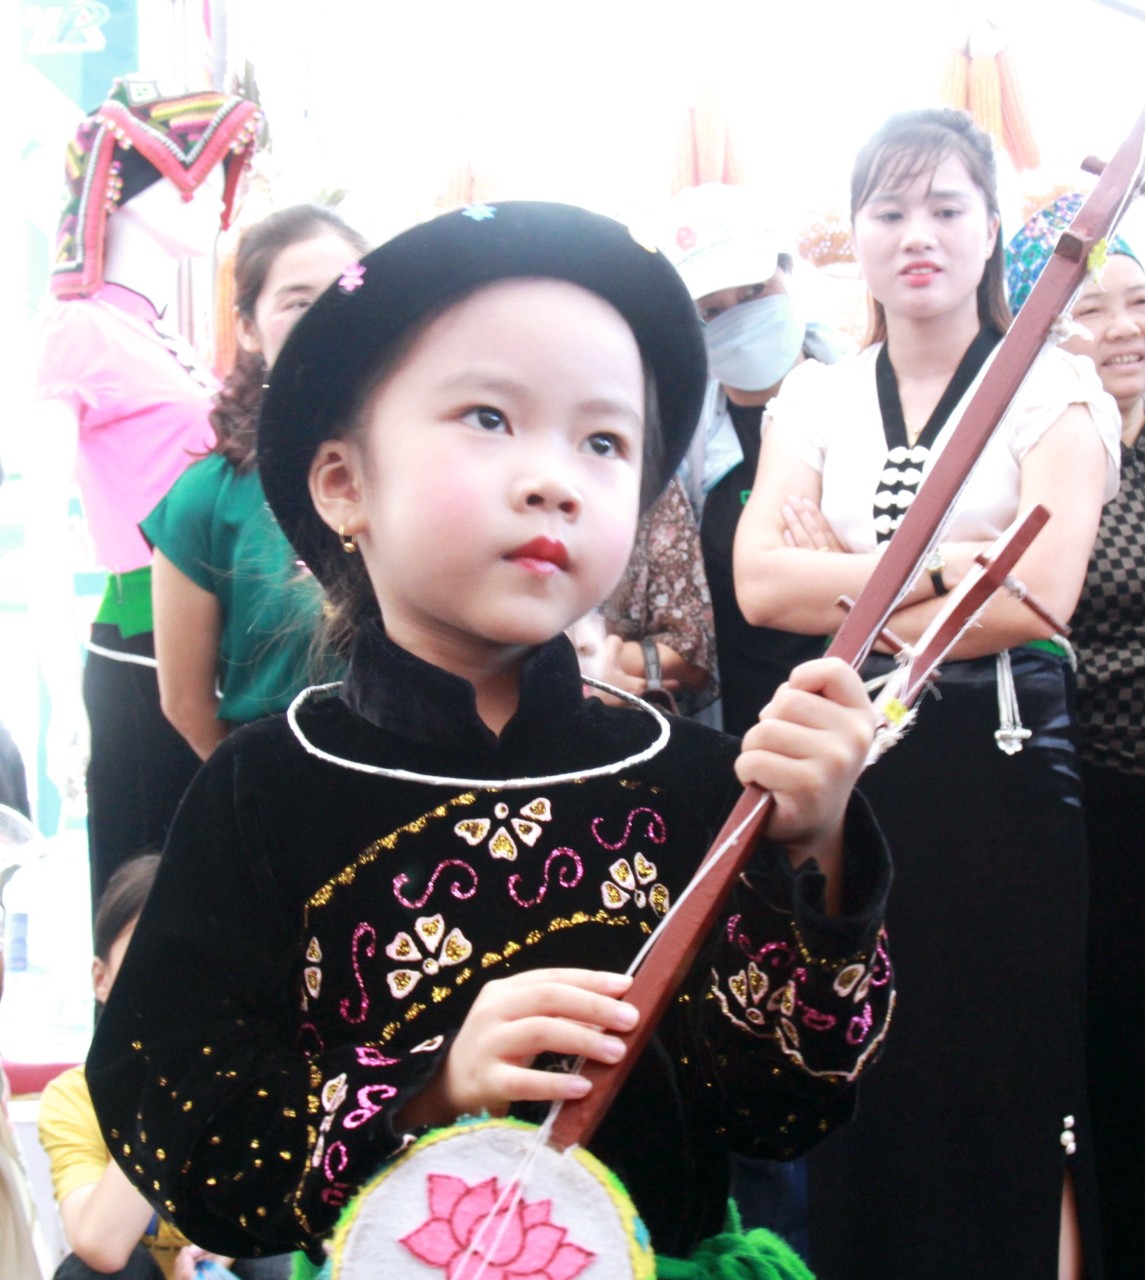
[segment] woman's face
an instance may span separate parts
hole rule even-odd
[[[302,315],[316,299],[359,255],[357,250],[337,232],[330,230],[292,244],[281,250],[272,263],[257,299],[252,317],[238,316],[238,338],[241,346],[248,352],[261,355],[271,369],[288,336]]]
[[[1145,269],[1134,259],[1123,254],[1114,254],[1107,261],[1100,282],[1088,278],[1071,312],[1072,319],[1092,336],[1072,336],[1063,346],[1066,351],[1092,358],[1105,389],[1123,410],[1145,395]]]
[[[934,168],[903,183],[895,183],[892,173],[885,186],[875,189],[855,214],[853,230],[857,258],[870,292],[886,311],[888,320],[929,321],[947,316],[977,318],[977,291],[998,235],[998,218],[989,212],[984,192],[974,182],[961,158],[951,153]]]

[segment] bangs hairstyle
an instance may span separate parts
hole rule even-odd
[[[347,242],[349,259],[366,255],[370,245],[332,209],[313,204],[300,204],[277,211],[243,232],[234,261],[235,309],[242,318],[252,323],[258,300],[278,256],[293,245],[333,233]],[[217,439],[212,451],[223,455],[241,475],[254,467],[257,444],[257,415],[267,368],[261,355],[237,346],[232,371],[216,396],[209,418]]]
[[[380,610],[361,555],[346,555],[339,542],[324,542],[316,557],[319,562],[311,566],[317,578],[326,585],[327,596],[324,608],[324,622],[315,652],[331,652],[348,661],[356,633],[363,625],[380,618]],[[500,280],[477,286],[424,314],[391,348],[359,392],[352,414],[336,434],[340,438],[362,441],[366,437],[372,405],[381,386],[400,367],[418,341],[441,316]],[[642,354],[644,386],[644,424],[642,458],[640,512],[646,511],[659,496],[664,447],[656,384],[652,371]]]
[[[891,116],[858,153],[851,177],[851,221],[876,191],[899,189],[928,174],[951,155],[960,159],[985,199],[988,212],[1000,221],[994,247],[978,288],[978,315],[981,326],[989,325],[1004,333],[1012,320],[1005,293],[1005,260],[997,192],[997,175],[993,148],[989,136],[976,127],[968,113],[948,107],[905,112]],[[883,305],[869,296],[870,319],[864,346],[886,340],[886,320]]]

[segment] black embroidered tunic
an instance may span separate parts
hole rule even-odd
[[[110,1149],[134,1183],[200,1245],[235,1256],[314,1246],[330,1231],[346,1198],[404,1144],[393,1117],[436,1071],[483,982],[528,968],[557,964],[622,970],[684,887],[736,796],[735,742],[692,722],[674,720],[668,745],[644,764],[584,781],[497,789],[400,780],[352,771],[308,754],[282,718],[239,730],[213,754],[188,793],[89,1057],[88,1080]],[[794,873],[782,849],[763,846],[591,1146],[626,1182],[660,1252],[680,1255],[720,1226],[727,1194],[726,1150],[790,1158],[849,1117],[854,1081],[882,1043],[894,997],[881,924],[890,871],[884,845],[862,802],[853,800],[848,816],[844,915],[823,915],[823,878],[812,863]],[[347,760],[457,778],[541,778],[621,760],[652,743],[657,729],[647,715],[583,699],[573,648],[561,637],[538,650],[524,667],[519,709],[498,740],[477,717],[473,686],[398,649],[377,628],[361,635],[342,694],[304,707],[299,723],[311,744]]]

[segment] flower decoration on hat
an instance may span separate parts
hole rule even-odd
[[[366,269],[362,264],[356,262],[346,267],[338,281],[338,287],[344,293],[350,294],[360,288],[364,282]]]
[[[480,222],[492,219],[496,213],[496,207],[488,205],[482,202],[470,205],[462,210],[462,215],[473,220],[473,221]]]

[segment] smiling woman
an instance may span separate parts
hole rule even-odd
[[[1145,1052],[1145,949],[1140,924],[1145,907],[1145,882],[1139,850],[1145,815],[1145,742],[1140,731],[1145,712],[1145,450],[1145,271],[1124,239],[1112,238],[1104,270],[1085,281],[1070,315],[1076,324],[1065,348],[1092,359],[1106,390],[1116,400],[1121,416],[1121,488],[1104,510],[1072,628],[1078,656],[1077,730],[1090,868],[1088,1051],[1087,1070],[1094,1125],[1106,1268],[1109,1276],[1133,1275],[1145,1250],[1145,1227],[1139,1210],[1145,1201],[1145,1107],[1134,1067]],[[1068,194],[1032,218],[1009,246],[1011,291],[1017,303],[1023,301],[1056,240],[1081,205],[1081,196]]]

